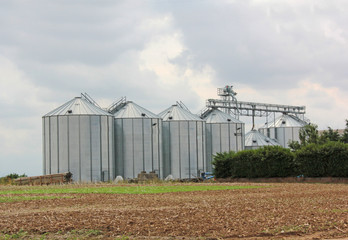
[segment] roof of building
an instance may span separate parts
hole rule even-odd
[[[55,116],[76,115],[111,115],[102,109],[98,107],[84,99],[80,97],[75,97],[75,98],[71,100],[50,112],[45,115],[44,116],[44,117]]]
[[[212,109],[207,115],[204,119],[206,122],[207,123],[244,123],[239,120],[232,117],[232,116],[217,109]]]
[[[115,113],[114,112],[114,117],[117,118],[160,118],[159,116],[144,108],[131,101],[128,101],[122,108]]]
[[[269,138],[256,130],[252,130],[245,134],[245,145],[246,147],[251,146],[269,146],[280,145],[276,140]]]
[[[179,120],[194,121],[203,121],[202,119],[188,111],[177,105],[173,105],[170,107],[158,114],[163,120],[164,121],[175,121]]]

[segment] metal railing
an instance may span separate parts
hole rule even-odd
[[[182,101],[176,101],[176,104],[183,109],[191,113],[191,112]]]
[[[108,112],[112,114],[113,114],[123,107],[126,103],[126,97],[124,96],[122,97],[111,104],[107,109]]]
[[[100,108],[101,108],[95,100],[85,92],[86,93],[81,93],[81,97],[83,98],[90,103]]]

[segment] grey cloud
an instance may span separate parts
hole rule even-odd
[[[341,10],[348,9],[348,5],[340,1],[320,2],[305,2],[296,7],[289,2],[268,2],[257,5],[249,1],[237,1],[227,4],[214,1],[205,1],[198,3],[192,0],[189,5],[170,1],[164,6],[159,7],[171,10],[177,25],[182,29],[185,43],[194,59],[199,64],[209,64],[216,70],[218,79],[216,83],[221,85],[230,82],[239,82],[259,88],[291,88],[294,82],[300,81],[309,76],[315,76],[317,81],[326,86],[336,86],[337,84],[343,88],[348,88],[347,71],[345,65],[347,61],[347,44],[342,44],[327,36],[323,32],[324,24],[332,22],[344,31],[340,35],[347,41],[348,28],[346,11]],[[321,77],[324,73],[330,75],[330,80]],[[293,79],[293,82],[283,81],[289,78]]]
[[[16,4],[12,4],[0,18],[1,26],[4,36],[0,42],[1,45],[17,46],[17,60],[22,61],[32,61],[50,63],[75,62],[80,62],[88,64],[99,65],[107,64],[116,60],[118,56],[128,49],[142,49],[147,40],[151,37],[150,33],[139,28],[144,18],[153,15],[149,9],[144,11],[145,6],[125,1],[112,1],[102,4],[98,2],[83,2],[73,3],[65,1],[40,1],[20,2]]]

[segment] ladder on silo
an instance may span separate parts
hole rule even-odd
[[[202,109],[197,115],[202,119],[204,119],[212,110],[212,108],[206,107]]]
[[[113,114],[123,107],[126,103],[126,97],[124,96],[122,97],[111,104],[107,109],[107,111],[111,114]]]
[[[176,104],[181,108],[191,113],[191,112],[182,101],[176,101]]]
[[[95,100],[85,92],[86,93],[81,93],[81,97],[83,98],[90,103],[100,108],[101,108]]]

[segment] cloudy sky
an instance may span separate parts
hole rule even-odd
[[[332,128],[343,128],[348,117],[348,1],[307,0],[178,0],[108,1],[92,0],[31,1],[1,0],[0,8],[0,177],[13,172],[39,176],[42,171],[41,117],[45,114],[83,92],[87,92],[104,108],[123,95],[157,114],[180,99],[195,113],[204,107],[206,98],[216,98],[216,88],[229,84],[234,86],[238,100],[306,106],[307,110],[306,116],[321,129]]]

